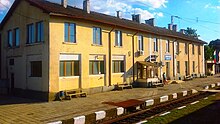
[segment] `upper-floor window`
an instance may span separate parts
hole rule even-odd
[[[36,41],[37,40],[36,42],[40,42],[44,41],[44,28],[43,21],[39,22],[37,22],[36,25],[36,39],[37,37]]]
[[[185,43],[185,54],[188,54],[188,43]]]
[[[138,37],[139,49],[140,50],[144,51],[144,47],[143,36],[141,35],[139,36]]]
[[[8,39],[8,47],[12,47],[13,45],[13,39],[12,30],[9,30],[8,33],[8,37],[7,35]]]
[[[100,45],[102,45],[102,34],[101,31],[102,33],[101,28],[97,27],[93,27],[93,44]]]
[[[76,25],[73,23],[65,23],[65,37],[64,35],[65,39],[65,43],[66,42],[76,43]]]
[[[170,41],[168,39],[166,42],[166,52],[169,53],[170,51]]]
[[[157,52],[158,52],[158,39],[156,38],[154,38],[154,51]]]
[[[27,44],[30,44],[35,42],[35,37],[34,24],[30,24],[28,25],[27,26]]]
[[[193,43],[192,45],[192,53],[194,56],[194,47],[195,47]]]
[[[14,29],[14,35],[15,45],[17,48],[20,44],[20,32],[19,28],[15,28],[17,29]]]
[[[176,54],[179,54],[179,42],[176,42]]]
[[[201,49],[199,44],[198,47],[198,54],[201,55]]]
[[[115,46],[122,46],[122,32],[118,30],[116,30],[115,33]]]

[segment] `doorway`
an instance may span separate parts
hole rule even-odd
[[[167,79],[170,79],[170,62],[166,62],[166,73]]]
[[[11,93],[13,93],[14,89],[14,84],[15,86],[14,79],[14,73],[11,73],[10,81],[11,87]]]

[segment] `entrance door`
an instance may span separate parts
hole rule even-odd
[[[167,79],[170,79],[170,62],[166,62],[166,73]]]
[[[10,84],[11,82],[11,93],[13,93],[14,89],[14,73],[11,73]]]

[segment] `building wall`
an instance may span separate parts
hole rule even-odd
[[[37,8],[32,6],[28,3],[23,0],[22,0],[5,24],[2,30],[1,29],[2,39],[1,45],[2,47],[2,52],[1,50],[2,55],[1,68],[2,66],[1,73],[1,78],[5,79],[9,79],[10,87],[13,87],[11,84],[11,74],[14,73],[14,87],[16,89],[30,90],[37,91],[48,92],[48,37],[48,24],[49,16],[41,10]],[[27,39],[27,25],[32,23],[37,24],[35,23],[40,21],[43,21],[44,27],[44,39],[45,39],[43,43],[31,44],[26,44]],[[15,48],[10,48],[8,47],[7,34],[8,30],[12,30],[14,36],[14,29],[19,27],[20,31],[20,46]],[[37,78],[33,77],[30,77],[30,61],[34,61],[32,60],[42,60],[42,77]],[[9,61],[10,59],[14,59],[14,65],[9,65]]]

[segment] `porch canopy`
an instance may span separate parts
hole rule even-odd
[[[158,65],[154,63],[150,62],[142,61],[137,61],[137,79],[144,79],[158,77]]]

